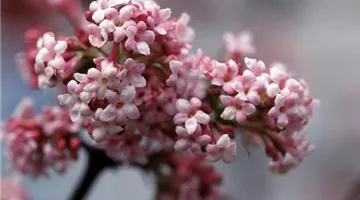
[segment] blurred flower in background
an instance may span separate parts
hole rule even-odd
[[[23,185],[23,181],[18,177],[7,175],[3,176],[1,176],[0,183],[0,199],[3,200],[30,200],[30,198],[25,190]]]

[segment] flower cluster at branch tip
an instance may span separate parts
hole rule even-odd
[[[92,2],[85,14],[85,20],[80,19],[75,5],[64,6],[67,0],[50,2],[63,8],[74,26],[75,36],[64,36],[58,31],[56,35],[46,28],[34,27],[26,32],[26,50],[20,56],[21,71],[32,87],[43,89],[56,86],[57,82],[61,89],[57,97],[61,107],[46,107],[39,115],[31,111],[30,101],[26,99],[20,106],[16,114],[4,122],[3,134],[14,169],[35,176],[46,174],[47,167],[52,167],[59,171],[64,171],[69,162],[76,159],[81,142],[78,133],[85,128],[96,146],[104,150],[108,156],[123,163],[146,166],[153,164],[152,155],[164,153],[168,156],[162,157],[169,170],[158,176],[168,176],[171,172],[173,179],[160,194],[161,199],[217,199],[218,191],[212,186],[222,179],[205,160],[212,162],[221,161],[228,163],[234,162],[237,150],[236,135],[241,133],[248,138],[244,143],[255,142],[263,146],[267,156],[271,158],[269,166],[270,170],[277,173],[284,173],[295,167],[312,151],[313,147],[305,137],[304,129],[319,102],[310,95],[308,86],[305,81],[293,78],[284,65],[277,63],[268,66],[262,61],[246,57],[251,56],[256,52],[250,32],[243,32],[237,35],[230,33],[224,35],[226,55],[222,58],[214,59],[207,56],[199,49],[196,54],[191,53],[194,30],[188,26],[190,18],[185,12],[178,18],[172,18],[170,8],[161,8],[153,0],[97,0]]]
[[[1,136],[8,148],[7,152],[11,162],[11,168],[25,174],[37,177],[44,174],[48,174],[48,168],[52,168],[58,172],[64,172],[69,164],[78,157],[78,151],[80,147],[80,140],[76,134],[80,131],[82,125],[81,121],[76,122],[72,122],[69,117],[69,113],[66,108],[56,107],[45,107],[40,114],[35,114],[32,110],[32,100],[26,97],[18,106],[13,116],[5,121],[3,131]]]
[[[249,58],[244,59],[245,66],[240,64],[236,65],[232,59],[224,63],[220,63],[214,60],[206,69],[206,76],[211,79],[211,83],[216,87],[221,87],[219,93],[220,97],[220,101],[225,107],[219,117],[223,119],[235,121],[237,126],[245,128],[253,134],[258,134],[263,141],[267,155],[272,158],[271,167],[272,170],[277,167],[281,171],[285,172],[294,167],[310,152],[312,148],[304,138],[297,139],[298,132],[301,132],[311,116],[314,108],[318,105],[318,100],[312,98],[309,93],[308,87],[304,80],[297,80],[291,77],[284,65],[277,63],[271,66],[267,69],[264,62]],[[289,164],[290,156],[294,161]]]
[[[1,196],[0,199],[3,200],[28,200],[30,199],[28,195],[23,186],[23,184],[22,180],[18,177],[5,175],[6,176],[1,176],[0,187]]]
[[[153,54],[152,57],[161,54],[169,55],[170,53],[174,53],[184,51],[188,48],[188,42],[192,39],[193,31],[187,27],[187,17],[185,15],[177,20],[170,19],[171,13],[171,9],[162,9],[154,2],[150,0],[140,1],[116,1],[98,0],[91,3],[85,17],[90,23],[88,24],[89,36],[89,40],[92,45],[99,48],[103,46],[108,42],[121,43],[124,49],[131,52],[134,51],[146,56]]]

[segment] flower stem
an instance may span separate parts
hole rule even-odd
[[[96,179],[102,172],[104,169],[108,168],[112,168],[116,167],[120,165],[120,163],[117,163],[108,157],[107,156],[103,150],[99,150],[88,146],[85,144],[82,146],[84,146],[88,153],[88,157],[87,168],[83,176],[77,185],[72,194],[69,200],[79,200],[86,199],[86,196],[90,190]]]

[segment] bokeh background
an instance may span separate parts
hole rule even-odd
[[[172,8],[174,17],[186,10],[192,17],[191,26],[195,28],[196,33],[195,48],[202,48],[207,55],[215,56],[222,45],[222,32],[249,30],[253,32],[258,51],[256,57],[267,62],[280,61],[286,63],[296,76],[304,78],[310,84],[313,95],[321,100],[321,105],[307,128],[311,142],[316,145],[316,151],[295,170],[284,176],[275,176],[268,173],[267,160],[262,150],[254,150],[249,157],[244,149],[239,148],[236,162],[230,165],[217,164],[218,169],[224,174],[224,186],[229,195],[229,199],[240,200],[341,200],[352,185],[360,176],[360,109],[359,105],[360,99],[360,77],[360,0],[194,0],[157,0],[161,6]],[[42,10],[46,10],[33,1],[25,0],[3,0],[1,11],[2,18],[1,43],[1,118],[9,117],[18,102],[24,95],[35,97],[38,110],[43,104],[51,104],[55,102],[50,91],[44,93],[30,90],[18,73],[14,57],[23,47],[22,33],[25,28],[34,23],[40,23],[64,29],[69,27],[65,19],[49,11],[41,14]],[[139,171],[123,168],[117,171],[106,171],[98,180],[89,196],[89,200],[116,200],[151,199],[154,187],[151,180]],[[33,200],[62,200],[67,198],[85,166],[86,156],[84,152],[77,163],[63,176],[53,175],[49,178],[40,178],[37,182],[26,178],[25,185]],[[6,164],[2,158],[2,168]]]

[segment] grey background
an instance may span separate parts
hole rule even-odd
[[[182,11],[188,12],[192,17],[191,25],[196,29],[195,49],[201,47],[207,55],[215,56],[222,43],[222,33],[229,30],[234,31],[249,30],[253,32],[258,53],[256,57],[267,62],[280,61],[286,63],[296,76],[306,79],[311,87],[312,94],[321,100],[321,105],[307,129],[312,143],[316,145],[316,151],[295,170],[284,176],[273,176],[267,172],[267,160],[261,150],[254,151],[249,159],[244,149],[240,148],[236,162],[230,165],[217,164],[218,169],[224,174],[224,185],[231,199],[272,200],[296,200],[311,199],[337,200],[342,198],[352,183],[360,173],[360,135],[359,120],[360,82],[359,76],[360,40],[360,1],[356,0],[206,0],[184,0],[178,1],[160,0],[159,5],[172,8],[174,16],[179,16]],[[13,58],[15,53],[21,50],[22,44],[21,36],[23,29],[33,22],[42,22],[62,27],[68,26],[61,18],[47,16],[42,19],[37,18],[19,21],[3,18],[2,25],[2,55],[1,89],[2,93],[1,104],[2,108],[1,117],[9,116],[15,106],[25,94],[37,98],[37,108],[44,104],[52,102],[51,92],[42,93],[29,90],[18,74]],[[130,169],[122,169],[117,171],[108,171],[100,178],[89,196],[91,200],[100,199],[113,200],[151,199],[153,184],[141,172]],[[26,179],[26,186],[33,200],[61,200],[66,198],[82,172],[86,159],[83,153],[79,162],[74,165],[65,176],[52,175],[51,179],[42,178],[36,181]]]

